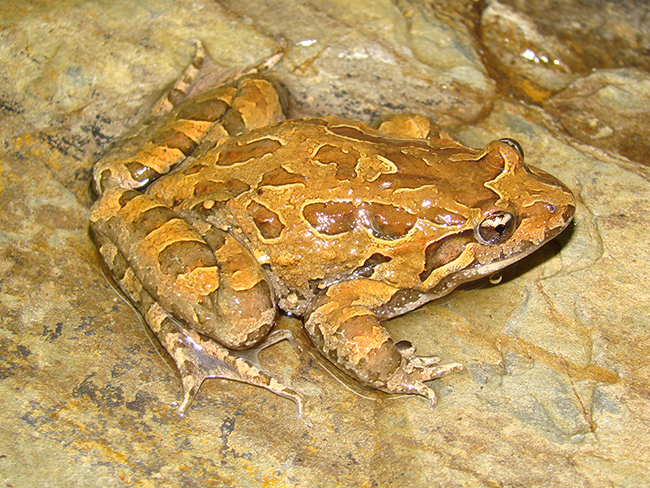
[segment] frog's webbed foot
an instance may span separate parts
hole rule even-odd
[[[161,308],[154,304],[147,313],[147,322],[155,333],[176,364],[180,373],[183,387],[183,399],[178,408],[178,414],[182,417],[198,392],[204,380],[210,378],[219,378],[232,380],[264,388],[280,396],[295,401],[298,419],[302,416],[303,399],[299,393],[263,369],[257,362],[257,354],[263,349],[283,340],[288,340],[294,345],[293,335],[287,330],[274,331],[260,344],[255,348],[239,351],[228,349],[211,340],[204,339],[197,333],[184,327],[166,314]]]
[[[400,341],[395,345],[403,358],[402,363],[400,366],[387,382],[386,390],[393,393],[399,393],[416,394],[427,398],[433,407],[436,404],[437,398],[434,390],[427,386],[422,382],[433,380],[454,372],[459,372],[463,370],[463,365],[459,363],[440,364],[440,358],[433,356],[415,356],[415,348],[409,341]]]

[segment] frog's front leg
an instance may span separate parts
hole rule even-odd
[[[254,360],[234,350],[266,346],[289,337],[269,334],[276,317],[275,300],[265,274],[250,252],[226,232],[197,221],[197,229],[158,200],[135,190],[110,189],[92,207],[90,221],[103,258],[121,288],[135,304],[176,363],[181,373],[185,394],[179,412],[183,412],[206,377],[221,377],[260,386],[295,400],[300,408],[300,398],[292,389],[276,380],[257,365]],[[216,340],[219,344],[206,340],[194,331]]]
[[[314,343],[333,363],[354,376],[364,384],[389,393],[417,394],[428,398],[433,406],[436,401],[435,392],[423,383],[462,369],[462,365],[455,363],[440,366],[439,358],[413,356],[414,349],[407,341],[395,344],[374,311],[385,305],[398,290],[391,286],[369,280],[353,280],[331,286],[318,297],[305,322],[305,327]]]
[[[382,122],[377,128],[378,131],[389,138],[402,139],[419,139],[430,140],[439,139],[452,140],[451,136],[424,116],[417,114],[397,114],[389,117]]]

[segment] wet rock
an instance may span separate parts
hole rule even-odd
[[[574,137],[584,143],[598,147],[606,151],[618,153],[632,160],[650,166],[650,74],[631,68],[615,70],[599,70],[588,76],[577,80],[564,90],[546,101],[543,106],[547,112],[559,119],[566,130]]]
[[[487,65],[498,81],[505,84],[504,88],[519,97],[537,103],[543,101],[553,93],[562,89],[577,77],[579,73],[585,71],[586,67],[578,57],[554,35],[545,35],[540,32],[534,21],[525,14],[497,1],[490,1],[482,12],[479,31],[485,50],[488,61]]]
[[[506,5],[532,19],[537,29],[543,37],[558,39],[574,53],[584,65],[590,68],[611,69],[626,67],[637,67],[644,70],[650,70],[650,58],[647,53],[650,43],[650,19],[648,2],[636,0],[601,0],[570,2],[563,0],[543,0],[539,1],[519,0],[500,0]]]

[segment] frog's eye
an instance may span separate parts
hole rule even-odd
[[[494,245],[501,244],[512,236],[516,227],[516,219],[512,214],[505,211],[494,211],[481,221],[475,228],[475,235],[481,244],[490,245]]]
[[[524,158],[524,154],[523,150],[521,146],[516,140],[508,138],[502,138],[504,139],[500,139],[500,142],[507,144],[515,149],[520,155],[523,160]]]

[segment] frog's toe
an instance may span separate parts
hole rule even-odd
[[[434,356],[415,356],[416,348],[408,341],[400,341],[395,345],[403,358],[400,368],[408,377],[423,381],[427,381],[442,377],[447,374],[463,370],[463,365],[458,363],[453,363],[441,365],[441,358]]]
[[[248,351],[253,351],[257,353],[270,346],[282,341],[286,340],[290,343],[294,350],[298,351],[302,350],[296,341],[295,337],[292,331],[287,329],[277,329],[272,331],[264,340],[263,342],[254,348],[249,349]]]
[[[390,378],[383,389],[385,391],[389,393],[400,394],[418,395],[428,399],[431,405],[434,406],[437,401],[437,396],[434,390],[421,381],[406,374],[404,370],[400,369]]]
[[[451,373],[458,372],[463,370],[463,365],[458,363],[452,363],[440,365],[440,359],[436,357],[420,357],[405,355],[401,365],[386,383],[385,391],[392,393],[414,394],[427,398],[432,406],[435,405],[437,398],[434,390],[423,382],[436,379]]]
[[[290,331],[278,331],[270,336],[263,344],[252,350],[234,351],[224,347],[212,341],[203,339],[197,334],[190,330],[180,329],[179,334],[184,345],[176,348],[172,356],[180,371],[183,388],[183,399],[178,408],[179,416],[183,415],[198,392],[203,380],[211,378],[219,378],[232,380],[264,388],[278,395],[291,400],[296,404],[298,418],[302,417],[303,405],[303,399],[301,395],[283,381],[277,379],[267,371],[257,364],[256,355],[263,348],[289,338]],[[176,342],[178,347],[182,343]]]
[[[303,397],[286,383],[277,379],[270,373],[257,364],[256,354],[263,348],[283,340],[291,340],[290,331],[280,330],[271,334],[261,345],[251,351],[244,350],[240,351],[231,350],[209,339],[205,339],[190,329],[184,327],[177,321],[167,315],[156,303],[149,308],[147,315],[147,322],[175,363],[180,373],[183,389],[183,398],[178,408],[178,415],[183,416],[198,392],[203,381],[209,378],[219,378],[232,380],[264,388],[278,395],[291,400],[296,404],[298,417],[302,416]]]
[[[452,363],[440,365],[440,359],[436,357],[418,357],[411,360],[411,367],[412,369],[411,376],[416,378],[421,381],[427,381],[439,378],[448,374],[462,371],[464,368],[462,364],[458,363]]]

